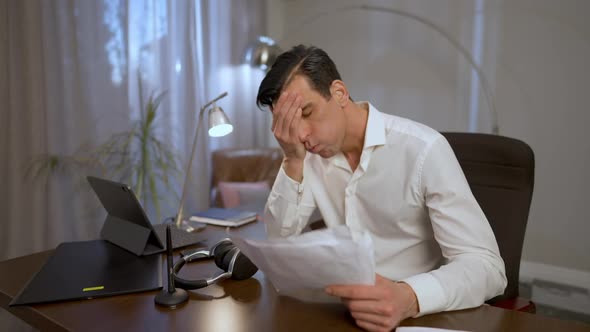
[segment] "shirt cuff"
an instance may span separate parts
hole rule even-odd
[[[441,284],[435,277],[428,273],[423,273],[399,281],[407,283],[414,291],[418,300],[419,312],[415,317],[418,317],[433,313],[444,311],[446,308],[446,299],[444,291]]]
[[[289,177],[285,172],[282,165],[281,165],[273,187],[273,191],[277,194],[282,197],[288,202],[294,204],[298,204],[298,198],[299,192],[303,191],[303,183],[297,182]]]

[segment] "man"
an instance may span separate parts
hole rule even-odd
[[[447,141],[436,131],[413,121],[380,112],[367,102],[354,103],[333,62],[322,49],[299,45],[280,55],[260,85],[257,100],[258,105],[270,107],[273,117],[272,130],[284,153],[284,160],[268,200],[265,215],[268,236],[272,237],[297,235],[302,231],[314,210],[319,208],[327,227],[344,224],[354,230],[368,231],[374,241],[377,274],[375,285],[332,285],[326,288],[327,293],[341,298],[359,327],[372,331],[391,330],[403,319],[441,311],[479,306],[486,300],[502,293],[506,285],[504,267],[495,238],[485,216],[473,196],[455,156]]]

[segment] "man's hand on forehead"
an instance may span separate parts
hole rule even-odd
[[[301,108],[302,98],[300,94],[283,91],[277,101],[273,106],[271,111],[273,115],[271,129],[274,135],[282,149],[287,159],[296,160],[299,162],[303,160],[305,156],[305,148],[299,138],[299,127],[302,112]],[[299,169],[295,177],[296,178],[302,177]]]
[[[289,93],[288,91],[282,90],[279,94],[278,96],[273,102],[271,106],[271,110],[273,113],[279,103],[282,101],[284,102],[287,97]]]

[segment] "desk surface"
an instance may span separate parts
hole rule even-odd
[[[156,291],[79,301],[75,301],[29,306],[7,307],[9,303],[34,273],[38,271],[52,252],[46,251],[0,262],[0,306],[41,331],[153,331],[303,331],[359,331],[344,306],[339,304],[312,304],[277,295],[269,282],[260,271],[251,279],[243,281],[227,280],[203,289],[190,291],[190,301],[172,310],[154,305]],[[401,325],[410,326],[425,326],[474,331],[590,331],[590,326],[582,324],[487,306],[478,308],[430,315],[416,319],[408,319]],[[212,276],[220,272],[212,261],[189,263],[182,271],[183,277],[198,279]],[[209,246],[225,236],[223,227],[208,226],[203,232]],[[259,234],[264,226],[257,222],[239,228],[239,233],[245,236]]]

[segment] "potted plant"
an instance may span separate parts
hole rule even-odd
[[[44,154],[31,161],[26,172],[26,177],[30,179],[47,178],[58,173],[76,174],[83,176],[94,174],[110,179],[126,183],[131,186],[144,207],[152,206],[156,214],[157,220],[161,220],[161,201],[166,198],[178,198],[174,185],[180,178],[179,159],[174,151],[157,136],[157,123],[159,106],[167,92],[163,92],[158,94],[152,93],[145,104],[141,103],[140,118],[134,122],[129,130],[112,134],[102,143],[96,146],[82,145],[72,155]],[[139,86],[141,102],[141,85],[141,81]],[[162,190],[168,193],[160,196]]]

